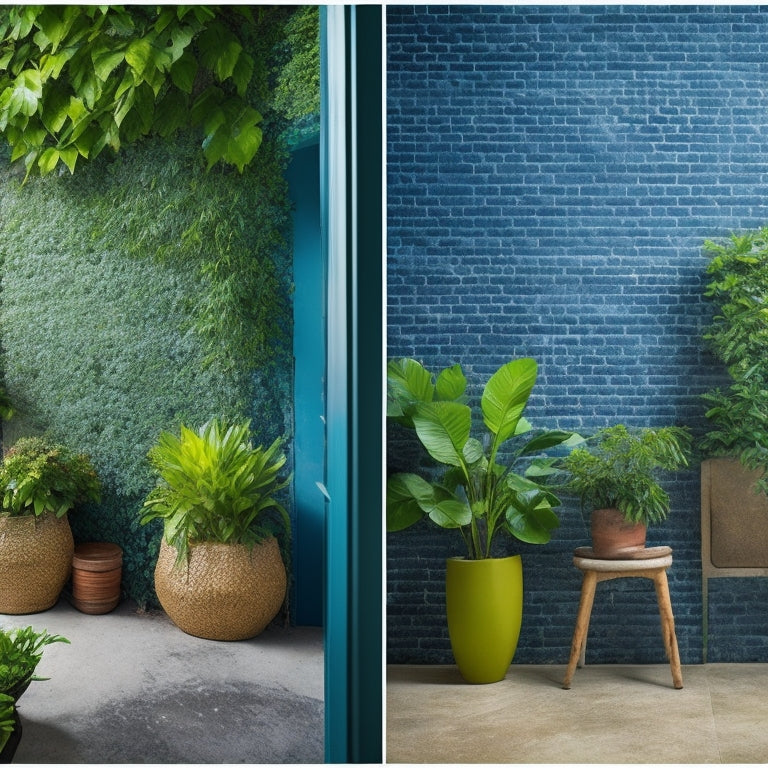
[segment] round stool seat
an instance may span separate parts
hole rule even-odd
[[[630,571],[635,572],[670,567],[672,563],[672,553],[648,559],[624,560],[609,560],[574,556],[573,561],[574,565],[582,570],[591,570],[599,572],[619,572]]]

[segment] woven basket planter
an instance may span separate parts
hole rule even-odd
[[[155,572],[155,588],[162,607],[174,623],[186,633],[203,638],[217,640],[241,640],[253,637],[260,633],[278,613],[285,597],[287,581],[285,568],[276,539],[271,538],[252,548],[243,545],[207,542],[191,545],[188,563],[176,567],[177,550],[162,540]]]
[[[0,517],[0,614],[29,614],[46,610],[55,604],[71,572],[74,543],[67,516],[56,518],[53,513],[47,513],[39,518],[33,516],[13,517]]]

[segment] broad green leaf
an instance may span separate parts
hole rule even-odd
[[[79,154],[77,150],[74,146],[59,148],[60,159],[66,164],[71,174],[74,172]]]
[[[54,170],[59,160],[59,152],[54,148],[47,148],[40,156],[38,162],[41,174],[45,175]]]
[[[481,404],[484,421],[489,430],[496,436],[495,442],[497,446],[513,435],[536,380],[537,366],[536,361],[528,357],[509,361],[495,372],[487,382],[482,395]]]
[[[232,74],[232,79],[235,84],[237,93],[241,98],[245,98],[248,85],[252,77],[254,66],[254,60],[249,54],[242,52],[237,61]]]
[[[517,538],[527,543],[536,544],[544,544],[550,541],[552,533],[559,525],[559,519],[549,505],[545,494],[540,491],[532,490],[517,494],[516,504],[509,507],[506,512],[506,522],[511,533]]]
[[[185,51],[183,55],[173,64],[170,70],[170,76],[175,86],[185,93],[191,94],[197,73],[198,69],[197,60],[191,52]]]
[[[471,423],[471,412],[469,406],[459,403],[444,401],[421,404],[413,415],[413,421],[418,437],[430,455],[438,461],[454,466],[461,466],[463,462],[463,449],[470,435]]]
[[[144,76],[145,71],[151,63],[152,59],[152,48],[148,38],[141,38],[131,42],[125,52],[125,61],[134,71],[137,75]]]
[[[472,513],[467,504],[457,499],[446,499],[436,503],[429,511],[428,515],[432,521],[441,527],[449,529],[471,524]]]
[[[438,375],[436,381],[436,391],[439,400],[457,400],[465,394],[467,383],[466,378],[460,365],[456,364],[441,371]]]
[[[61,130],[67,120],[70,101],[69,97],[65,93],[58,89],[54,88],[47,88],[43,101],[44,103],[41,117],[42,121],[49,133],[54,134]]]
[[[8,106],[8,111],[12,114],[21,114],[29,117],[36,112],[39,100],[42,95],[42,84],[39,70],[24,70],[15,80]]]
[[[521,450],[520,455],[530,455],[565,443],[573,437],[574,433],[557,430],[551,430],[538,435],[527,442]]]
[[[409,527],[420,520],[424,515],[419,502],[419,498],[432,498],[432,487],[418,475],[403,473],[390,477],[387,482],[386,497],[386,523],[387,531],[398,531]]]
[[[467,441],[463,449],[464,458],[467,464],[473,464],[483,459],[484,455],[482,444],[475,438],[470,437]]]
[[[106,82],[116,68],[126,60],[127,56],[122,50],[116,50],[112,47],[92,52],[92,59],[95,73],[98,78],[104,82]]]
[[[426,514],[434,523],[444,528],[456,528],[471,523],[471,512],[466,504],[442,487],[432,485],[417,475],[410,473],[400,473],[389,478],[387,485],[387,530],[391,531],[400,530],[413,524]]]

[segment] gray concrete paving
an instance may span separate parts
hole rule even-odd
[[[55,643],[46,648],[37,673],[51,680],[32,683],[18,703],[24,733],[14,763],[324,763],[324,670],[322,629],[313,627],[283,627],[274,623],[254,639],[237,642],[217,642],[193,637],[180,631],[162,611],[138,612],[134,604],[125,601],[112,613],[95,616],[80,613],[63,598],[55,607],[42,613],[20,616],[0,615],[0,627],[30,626],[66,636],[72,644]]]
[[[487,685],[467,685],[454,666],[390,666],[387,671],[386,763],[649,763],[658,764],[681,763],[768,763],[768,664],[718,664],[683,666],[684,689],[673,689],[669,665],[588,665],[577,671],[570,691],[560,688],[566,666],[530,666],[512,665],[504,681]]]

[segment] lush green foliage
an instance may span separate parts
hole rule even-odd
[[[34,673],[42,657],[45,647],[56,642],[70,643],[64,636],[50,634],[47,630],[37,631],[31,626],[0,631],[0,693],[10,696],[15,702],[31,682],[49,679],[36,676]]]
[[[203,135],[203,151],[209,167],[222,160],[241,170],[252,160],[262,141],[261,114],[249,103],[248,91],[256,62],[241,42],[240,29],[255,22],[250,6],[7,6],[0,14],[0,128],[13,148],[12,159],[23,158],[28,171],[35,168],[45,175],[63,164],[73,172],[79,158],[95,158],[107,145],[117,151],[122,144],[154,132],[166,137],[190,125],[199,127]]]
[[[19,439],[7,452],[0,466],[0,490],[2,494],[2,506],[0,514],[9,516],[42,515],[49,512],[61,517],[78,503],[99,501],[100,495],[100,481],[88,457],[83,454],[76,454],[64,445],[57,444],[44,437],[28,437]]]
[[[3,427],[6,444],[23,435],[45,432],[90,456],[103,482],[101,504],[87,507],[71,521],[76,541],[109,540],[122,546],[124,588],[141,606],[153,601],[152,575],[162,526],[139,526],[139,508],[154,482],[146,455],[161,429],[174,430],[182,423],[202,423],[217,413],[234,420],[258,414],[259,432],[269,440],[290,430],[291,321],[290,203],[283,173],[289,156],[283,143],[291,94],[276,104],[276,89],[295,85],[296,100],[302,101],[308,79],[285,78],[280,73],[303,51],[302,33],[317,41],[317,27],[289,24],[301,7],[253,6],[249,9],[217,8],[215,20],[227,24],[241,13],[252,13],[254,22],[237,23],[235,33],[254,64],[245,97],[261,115],[262,146],[240,175],[220,162],[206,172],[197,129],[178,129],[170,142],[158,136],[131,143],[122,133],[120,153],[104,152],[77,164],[77,172],[31,176],[22,187],[25,169],[17,163],[4,170],[0,186],[0,245],[3,291],[0,313],[3,377],[17,416]],[[136,34],[165,9],[130,7]],[[118,18],[121,8],[81,8],[75,12]],[[195,88],[206,89],[216,79],[200,69]],[[9,162],[12,150],[0,143],[0,158]],[[118,47],[129,38],[114,37]]]
[[[657,523],[665,519],[669,511],[669,497],[657,480],[657,470],[673,471],[687,466],[691,440],[689,431],[682,427],[647,428],[632,430],[621,424],[600,430],[565,457],[553,463],[562,467],[568,475],[564,489],[580,497],[583,505],[592,509],[618,508],[630,522]]]
[[[535,360],[524,358],[505,363],[486,383],[480,403],[485,426],[488,431],[485,443],[471,436],[472,416],[470,406],[465,403],[466,378],[459,364],[445,369],[435,377],[416,361],[408,359],[390,361],[388,365],[388,418],[414,428],[420,441],[431,457],[445,467],[437,483],[414,473],[397,473],[389,478],[387,484],[387,530],[396,531],[409,527],[426,516],[440,528],[460,530],[470,559],[490,558],[494,537],[503,531],[525,542],[539,544],[548,542],[559,521],[554,509],[561,502],[547,487],[514,470],[526,459],[561,444],[570,444],[581,439],[569,432],[543,431],[524,438],[533,428],[522,415],[536,380],[537,366]],[[512,438],[517,445],[511,449],[505,466],[500,460],[500,448]]]
[[[142,524],[158,518],[163,519],[165,540],[177,549],[179,560],[186,559],[190,543],[206,541],[252,545],[275,533],[268,513],[275,511],[280,516],[286,531],[290,530],[290,521],[286,511],[274,495],[288,485],[289,479],[277,477],[286,461],[280,437],[267,448],[253,446],[249,429],[250,422],[228,424],[213,418],[196,432],[181,424],[180,436],[164,431],[149,453],[149,459],[162,480],[146,499]]]
[[[320,61],[319,38],[319,6],[304,6],[297,9],[285,23],[285,46],[288,52],[285,65],[278,69],[276,85],[274,91],[274,108],[290,120],[302,118],[320,111]]]
[[[702,441],[702,447],[711,454],[737,456],[748,468],[768,468],[768,326],[768,227],[734,236],[722,244],[707,241],[705,248],[712,256],[706,271],[710,279],[704,294],[716,304],[716,314],[704,337],[715,355],[726,367],[733,383],[726,390],[718,389],[703,395],[708,407],[706,415],[714,425]],[[757,486],[768,493],[768,477],[762,477]]]
[[[15,728],[15,721],[14,717],[15,709],[15,702],[13,698],[0,693],[0,751],[4,748]]]

